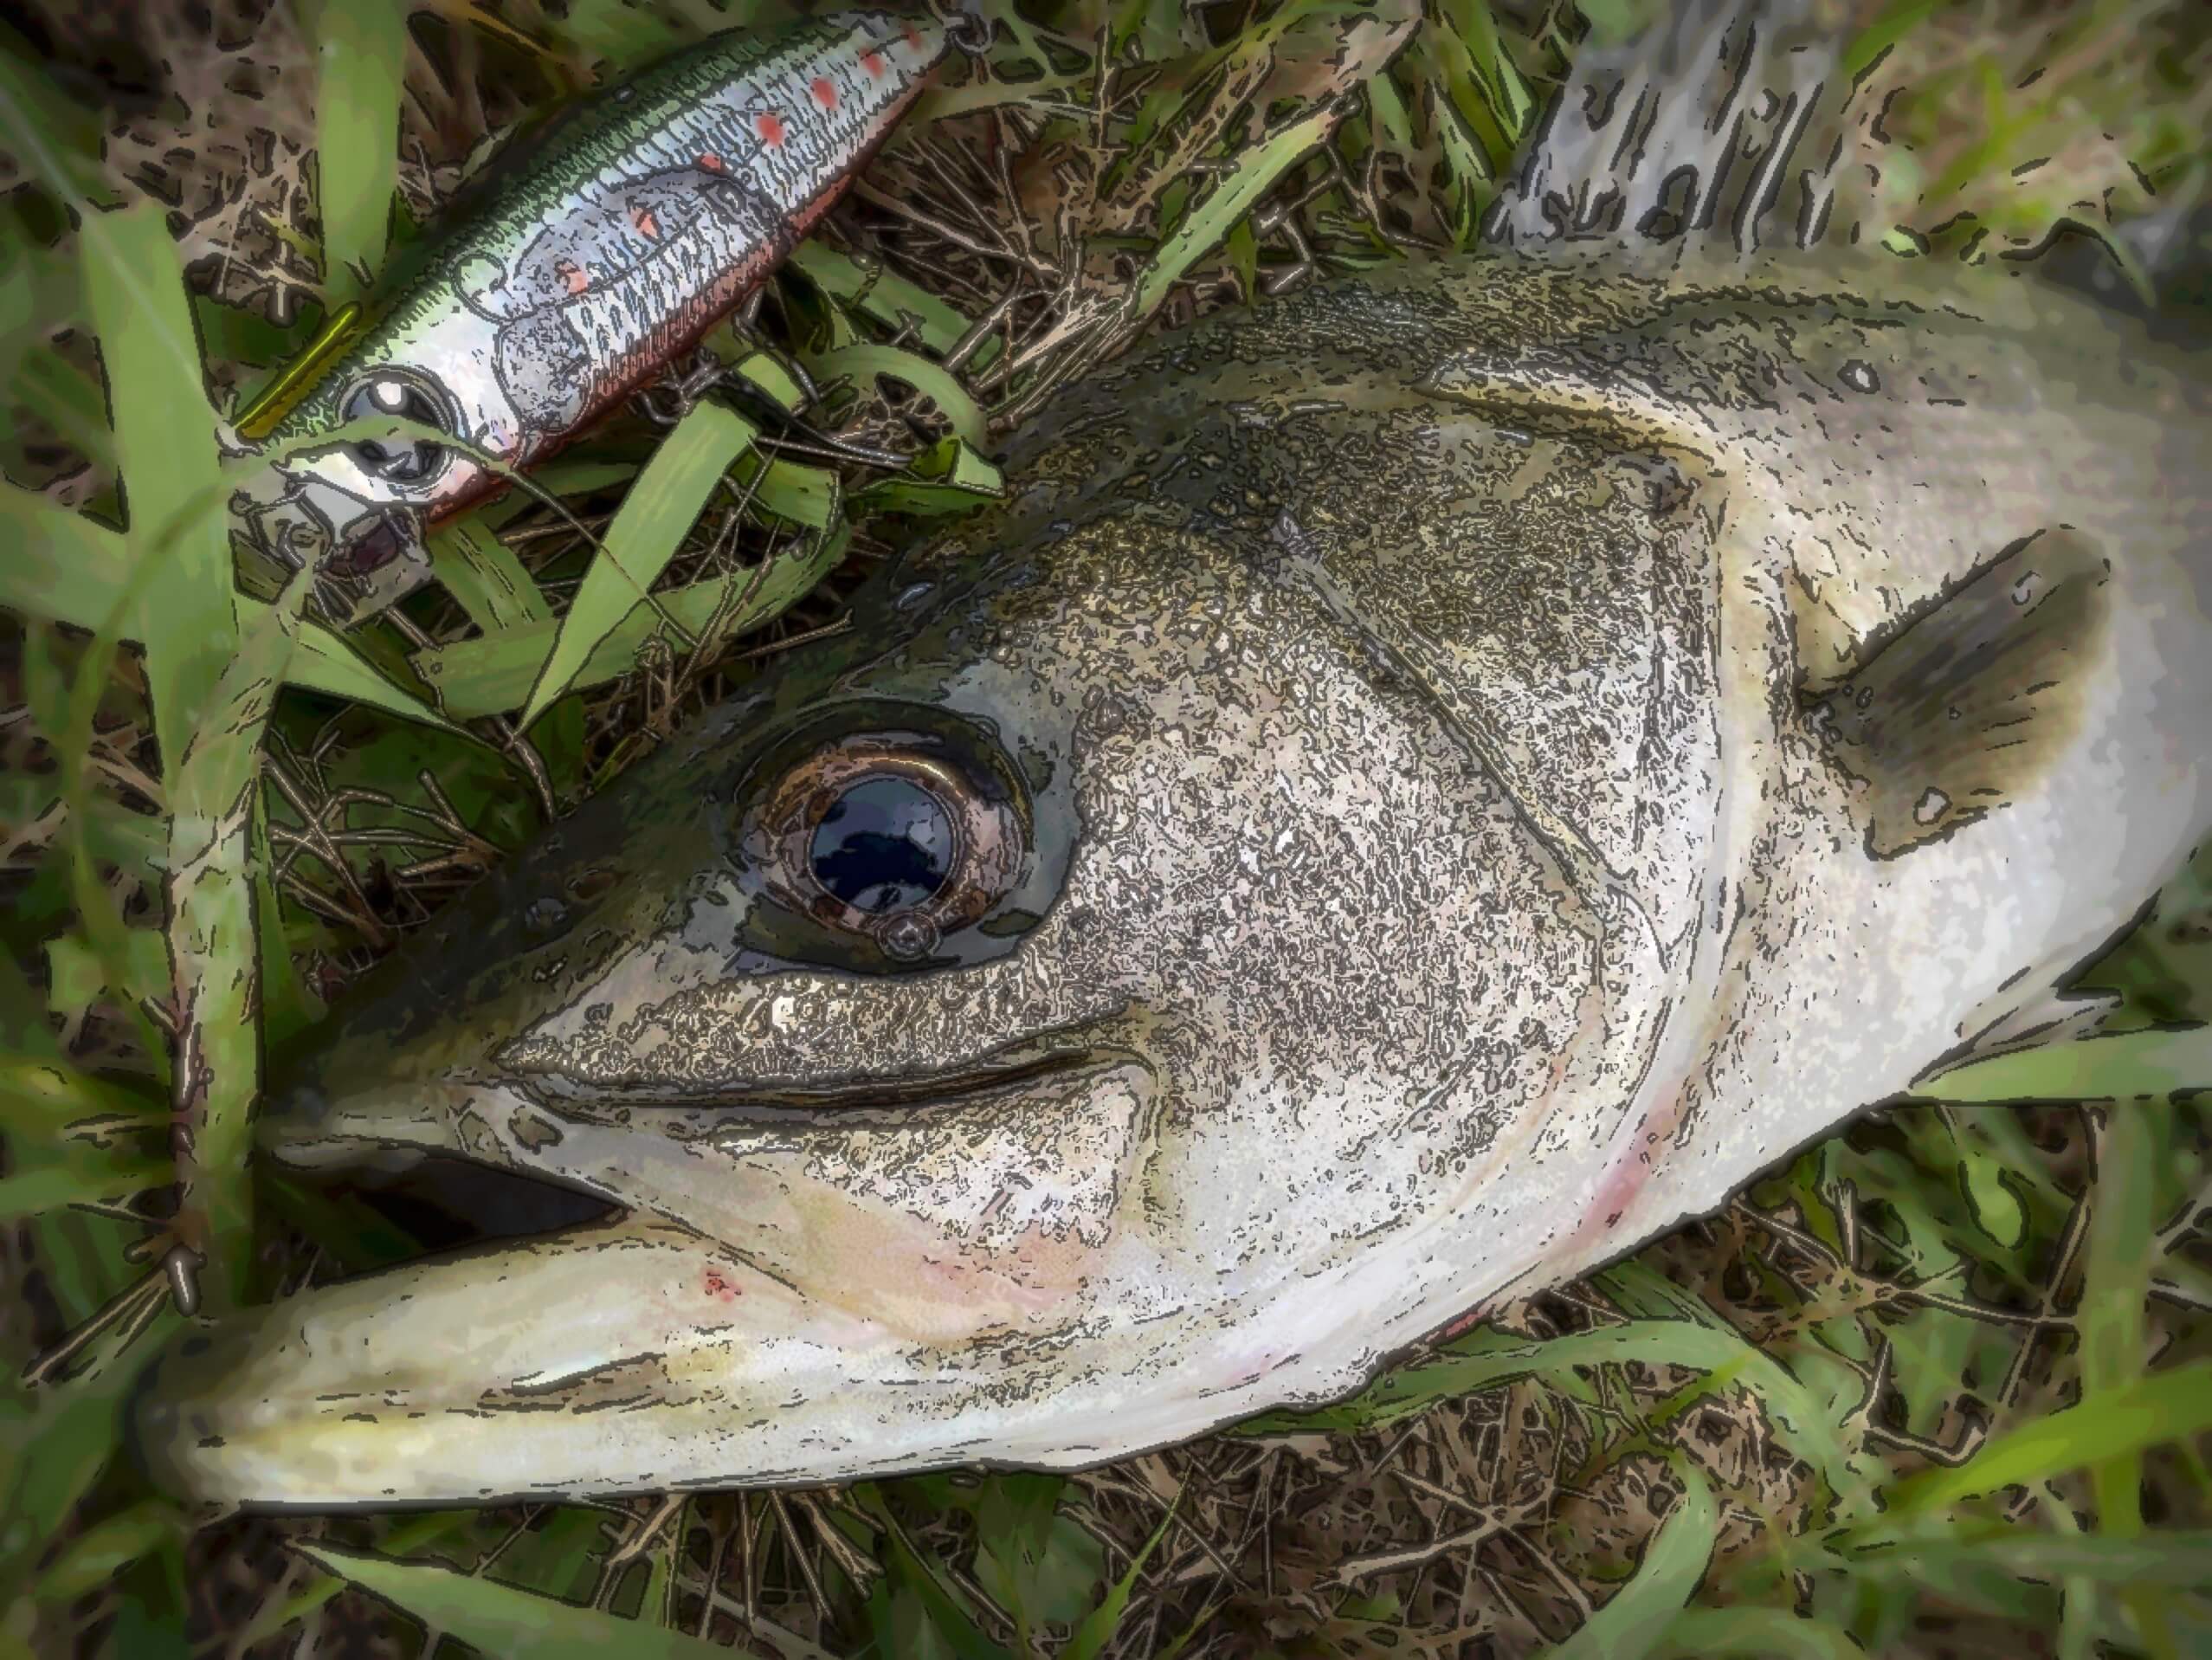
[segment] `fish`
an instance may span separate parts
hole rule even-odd
[[[369,303],[339,307],[306,351],[238,413],[239,437],[269,450],[271,464],[231,502],[240,542],[282,570],[314,565],[326,611],[348,624],[373,615],[429,578],[423,530],[487,499],[661,376],[759,287],[834,203],[914,100],[949,48],[948,28],[938,19],[858,10],[829,14],[773,33],[728,30],[678,51],[642,73],[524,124],[473,177],[432,236],[399,256]],[[327,446],[312,441],[345,427],[353,434]]]
[[[855,597],[851,630],[790,653],[435,918],[278,1081],[256,1129],[265,1157],[303,1178],[483,1183],[486,1238],[190,1326],[146,1372],[132,1406],[133,1445],[157,1483],[204,1507],[319,1511],[848,1481],[946,1466],[1079,1468],[1354,1392],[1420,1340],[1615,1258],[1949,1063],[2024,1039],[2067,1011],[2066,987],[2212,830],[2212,398],[2204,339],[2114,313],[2019,267],[1975,272],[1826,242],[1750,250],[1694,236],[1664,243],[1571,240],[1380,268],[1199,322],[1070,387],[1009,442],[1004,501],[906,549]]]

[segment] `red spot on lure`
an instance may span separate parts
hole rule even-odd
[[[355,320],[276,381],[240,420],[248,436],[287,443],[339,427],[366,388],[397,381],[461,444],[389,448],[410,466],[382,465],[361,445],[310,446],[290,475],[308,470],[361,511],[412,526],[435,522],[504,488],[500,475],[472,458],[480,449],[512,468],[534,466],[654,378],[755,290],[836,198],[919,93],[948,46],[941,24],[863,10],[807,21],[772,37],[738,30],[713,36],[591,96],[577,119],[532,124],[480,178],[441,229],[409,249]],[[802,123],[779,106],[793,85],[809,87],[814,105]],[[871,63],[872,79],[855,85],[835,74],[858,59]],[[887,48],[903,41],[916,48],[891,64]]]

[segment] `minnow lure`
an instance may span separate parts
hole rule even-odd
[[[829,14],[767,36],[727,32],[673,55],[636,76],[554,112],[514,135],[465,190],[442,229],[404,255],[369,303],[340,308],[310,349],[238,415],[241,439],[281,444],[383,416],[410,423],[397,438],[356,438],[273,460],[265,481],[232,501],[245,542],[287,569],[319,561],[326,604],[351,622],[385,606],[428,577],[422,529],[503,488],[503,475],[479,455],[520,470],[541,461],[667,366],[757,287],[834,201],[919,93],[949,45],[945,24],[872,10]],[[448,445],[419,434],[424,427],[460,441]]]

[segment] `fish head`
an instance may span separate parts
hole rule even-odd
[[[160,1442],[183,1481],[267,1482],[345,1466],[339,1493],[412,1468],[455,1496],[691,1481],[700,1434],[726,1449],[712,1474],[812,1476],[964,1457],[1051,1456],[1071,1383],[1140,1444],[1248,1409],[1252,1388],[1325,1394],[1372,1359],[1384,1259],[1504,1164],[1595,1030],[1582,1006],[1599,993],[1573,888],[1425,697],[1261,543],[1181,532],[1165,552],[1111,512],[986,552],[974,537],[892,573],[848,644],[825,643],[706,720],[455,904],[277,1095],[261,1138],[276,1159],[308,1168],[461,1158],[552,1182],[622,1209],[624,1218],[395,1269],[284,1305],[261,1335],[306,1368],[267,1385],[233,1374],[228,1352],[201,1388],[167,1379],[180,1432]],[[607,1458],[546,1462],[542,1407],[631,1388],[649,1374],[653,1405],[606,1417]]]

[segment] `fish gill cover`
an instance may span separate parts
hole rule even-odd
[[[219,427],[437,216],[490,133],[714,28],[785,20],[787,6],[326,4],[28,8],[0,67],[0,151],[8,156],[4,725],[6,1347],[18,1379],[0,1411],[0,1557],[10,1640],[41,1653],[429,1652],[442,1634],[488,1653],[553,1654],[619,1641],[656,1652],[1309,1654],[2200,1651],[2208,1638],[2203,1108],[2212,923],[2202,858],[2091,977],[2121,999],[2095,1043],[2011,1054],[1808,1150],[1723,1211],[1583,1282],[1494,1309],[1345,1403],[1072,1476],[947,1474],[790,1494],[692,1494],[630,1504],[193,1525],[118,1459],[121,1405],[183,1293],[268,1295],[412,1250],[390,1214],[247,1179],[245,1128],[262,1059],[476,875],[792,645],[847,626],[845,596],[895,544],[995,494],[999,444],[1053,392],[1148,332],[1349,270],[1476,245],[1501,216],[1500,183],[1574,62],[1628,42],[1654,8],[990,3],[984,59],[934,91],[759,304],[537,481],[437,533],[435,587],[345,639],[319,628],[295,589],[230,602]],[[2207,18],[2187,4],[1936,5],[1832,6],[1857,118],[1828,168],[1842,213],[1901,258],[1986,262],[2039,248],[2068,223],[2107,243],[2122,284],[2150,287],[2205,182]]]

